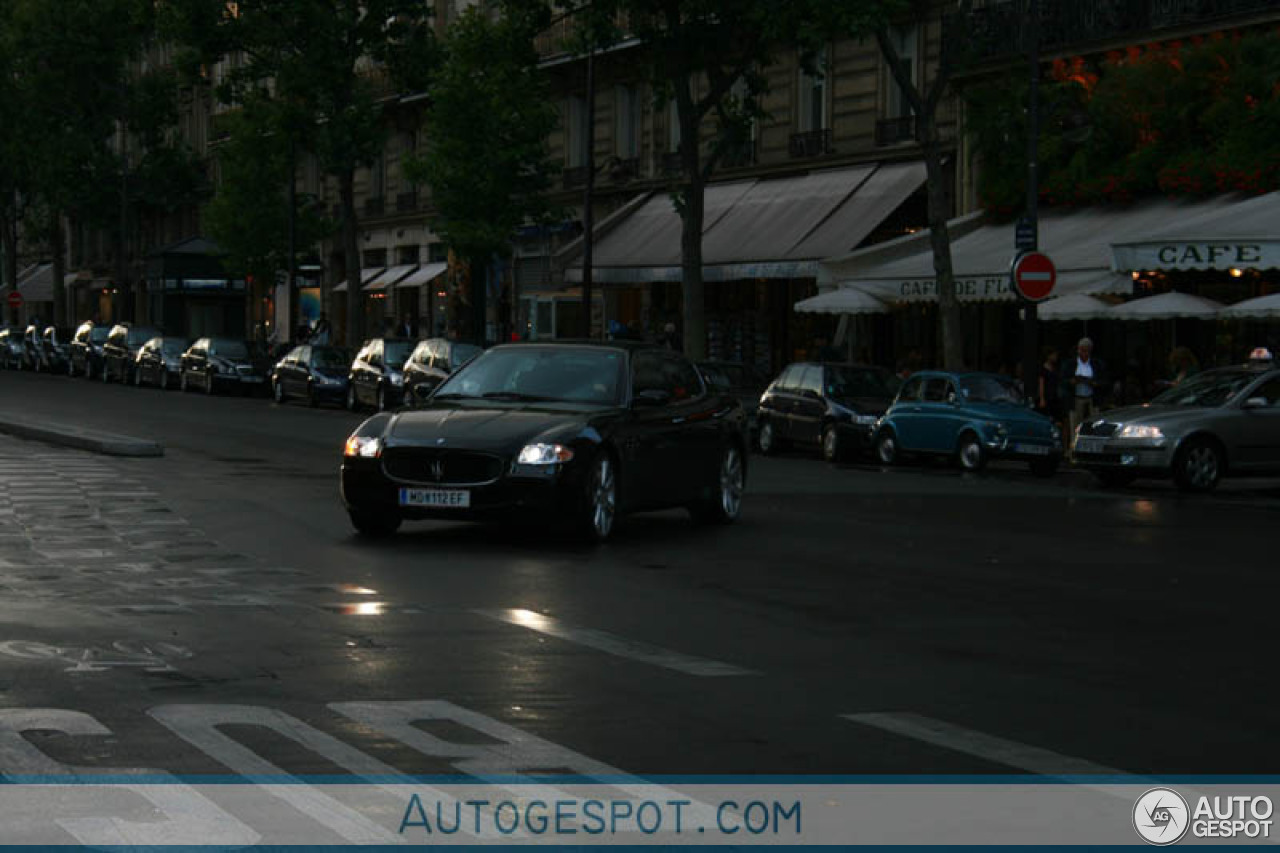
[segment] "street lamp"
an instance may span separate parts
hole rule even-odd
[[[1030,70],[1028,112],[1027,184],[1026,208],[1024,219],[1025,227],[1019,229],[1016,249],[1020,252],[1038,252],[1038,143],[1040,117],[1039,113],[1040,35],[1040,0],[1030,0],[1028,29]],[[1024,395],[1034,397],[1033,390],[1038,384],[1037,379],[1039,373],[1037,305],[1035,301],[1023,300],[1023,334],[1024,346],[1022,376]]]

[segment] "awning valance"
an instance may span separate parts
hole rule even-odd
[[[1113,247],[1113,267],[1118,270],[1198,270],[1273,269],[1280,268],[1280,192],[1274,192],[1244,199],[1227,200],[1226,204],[1199,215],[1181,219],[1176,224],[1138,240],[1117,241]]]
[[[706,282],[758,278],[814,278],[820,259],[854,248],[925,181],[925,169],[920,162],[860,166],[817,172],[789,178],[743,180],[707,185],[704,202],[703,275]],[[654,194],[593,245],[593,280],[604,283],[681,281],[681,219],[669,194]],[[565,270],[568,282],[582,281],[581,261]]]
[[[1131,276],[1112,269],[1112,243],[1127,237],[1141,238],[1190,217],[1203,217],[1223,209],[1239,199],[1220,197],[1195,200],[1157,199],[1133,205],[1043,210],[1039,218],[1039,248],[1053,259],[1059,273],[1055,294],[1090,293],[1130,294],[1132,290]],[[886,300],[898,302],[935,301],[937,296],[930,234],[926,231],[824,261],[818,283],[850,283]],[[1002,301],[1015,299],[1010,280],[1010,268],[1015,252],[1015,224],[989,222],[980,212],[950,221],[952,265],[956,276],[959,299],[975,301]]]
[[[383,272],[386,268],[366,268],[361,270],[360,279],[362,285],[368,284],[377,276]],[[349,283],[345,280],[338,284],[333,288],[332,292],[346,292]]]
[[[417,267],[413,264],[407,265],[390,266],[363,284],[362,290],[366,292],[375,292],[384,290],[400,281],[407,276]]]
[[[428,283],[447,271],[448,266],[447,262],[435,262],[419,266],[416,270],[395,285],[396,289],[417,287]]]

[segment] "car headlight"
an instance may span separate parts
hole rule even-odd
[[[528,445],[522,448],[517,458],[517,464],[524,465],[548,465],[567,462],[573,458],[574,454],[571,448],[558,444],[537,443]]]
[[[388,374],[388,379],[393,386],[402,386],[404,381],[403,373],[392,372]]]
[[[374,436],[351,435],[346,442],[344,456],[348,457],[375,458],[379,457],[382,449],[382,441],[380,437]]]
[[[1055,442],[1060,441],[1062,437],[1062,432],[1060,428],[1056,425],[1051,425],[1050,430],[1050,434]]]
[[[1164,437],[1161,429],[1155,426],[1131,424],[1123,427],[1119,432],[1118,436],[1122,438],[1145,439],[1160,439]]]

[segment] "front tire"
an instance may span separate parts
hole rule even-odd
[[[1209,492],[1217,486],[1225,466],[1225,462],[1222,451],[1215,442],[1205,439],[1194,439],[1186,444],[1178,453],[1174,462],[1174,476],[1178,487],[1182,490],[1192,492]]]
[[[394,534],[401,527],[402,520],[399,515],[355,510],[349,510],[349,515],[352,525],[359,534],[367,538],[385,538]]]
[[[741,451],[736,445],[728,445],[722,452],[716,481],[713,485],[713,495],[707,500],[690,508],[694,519],[702,523],[723,524],[730,524],[739,517],[745,484],[745,473]]]
[[[355,412],[358,410],[358,402],[354,385],[350,384],[349,383],[346,394],[346,400],[345,404],[348,411]]]
[[[206,372],[204,379],[204,393],[211,396],[214,394],[214,380],[212,372]]]
[[[771,455],[777,452],[781,449],[781,441],[777,435],[776,429],[770,420],[762,419],[760,423],[758,435],[758,446],[762,454],[767,455]]]
[[[285,390],[281,382],[278,379],[272,383],[272,389],[274,401],[278,404],[284,404],[287,398]]]
[[[987,460],[987,455],[977,436],[970,432],[961,437],[957,452],[957,459],[962,469],[969,472],[981,471],[985,467]]]
[[[838,429],[835,424],[829,424],[824,427],[822,435],[822,453],[824,461],[834,464],[843,460],[845,453]]]
[[[615,462],[608,452],[601,450],[593,460],[586,478],[584,499],[579,522],[580,531],[588,541],[597,543],[605,541],[611,535],[616,520],[617,506],[617,482]]]
[[[190,385],[189,386],[188,373],[184,370],[180,370],[179,385],[179,390],[184,393],[188,392]]]
[[[168,372],[167,368],[161,370],[158,381],[158,386],[161,391],[167,391],[169,387]]]
[[[376,410],[379,412],[385,412],[387,409],[387,397],[385,387],[379,386],[376,393]]]
[[[891,466],[896,464],[899,460],[899,451],[895,433],[890,429],[884,429],[877,436],[875,444],[876,458],[882,465]]]
[[[140,369],[135,367],[133,373],[133,378],[135,387],[141,387],[143,383],[142,377],[142,373]]]

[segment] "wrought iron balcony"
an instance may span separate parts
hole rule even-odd
[[[792,158],[809,158],[831,153],[832,149],[832,131],[828,128],[792,134],[789,141],[789,153]]]
[[[897,118],[878,120],[876,124],[876,145],[881,147],[914,141],[916,129],[914,116],[906,116]]]
[[[1211,27],[1245,15],[1276,11],[1275,0],[1040,0],[1040,22],[1041,50],[1050,52],[1076,46],[1113,41],[1151,41],[1162,30],[1200,26]],[[1027,52],[1026,27],[1030,6],[1029,0],[997,0],[970,12],[965,20],[955,14],[944,17],[944,52],[950,60],[980,61],[1012,56]]]

